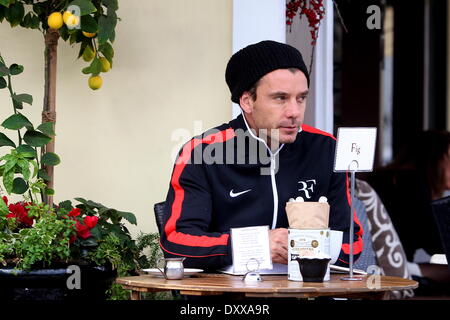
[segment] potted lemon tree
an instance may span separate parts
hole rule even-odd
[[[45,64],[44,95],[44,100],[42,116],[42,122],[54,130],[56,122],[56,78],[58,41],[62,40],[71,44],[74,48],[78,48],[78,57],[86,61],[87,65],[81,70],[83,74],[89,75],[88,82],[89,87],[94,90],[101,88],[103,81],[102,74],[109,71],[113,65],[115,32],[117,21],[118,0],[0,0],[0,22],[8,22],[12,28],[20,27],[38,30],[43,34],[43,40],[45,44],[44,59]],[[51,206],[53,199],[54,172],[52,165],[44,164],[39,176],[45,180],[47,187],[43,200]],[[18,110],[22,109],[23,104],[32,104],[32,96],[23,94],[13,96],[13,102]],[[54,139],[49,139],[47,143],[43,148],[44,152],[51,154],[55,152]],[[13,68],[10,74],[20,73],[21,69]],[[2,79],[0,85],[5,85],[5,79]],[[4,71],[2,76],[6,76]]]
[[[52,127],[44,122],[35,127],[14,101],[31,102],[28,93],[17,94],[13,86],[13,79],[25,69],[20,65],[15,63],[8,65],[0,54],[0,92],[9,92],[12,100],[12,114],[1,122],[0,146],[5,153],[0,160],[0,299],[28,299],[105,298],[105,294],[117,274],[129,274],[138,269],[138,262],[141,258],[139,249],[126,227],[125,222],[136,224],[136,217],[131,213],[109,208],[99,203],[81,198],[63,201],[56,205],[49,205],[43,201],[43,195],[49,190],[39,165],[59,165],[60,157],[54,153],[42,152],[42,148],[51,140],[54,134]],[[11,199],[19,197],[19,201]]]
[[[114,209],[84,198],[63,201],[58,204],[53,204],[53,167],[60,163],[60,157],[54,152],[56,65],[57,46],[59,38],[79,46],[78,58],[83,58],[88,64],[81,72],[89,75],[88,84],[92,89],[100,88],[103,80],[101,74],[111,69],[114,52],[112,45],[115,37],[118,4],[117,0],[34,1],[30,0],[0,0],[0,22],[7,22],[13,27],[22,27],[40,30],[44,34],[45,48],[45,90],[42,122],[36,126],[26,117],[26,108],[33,103],[32,95],[15,91],[12,81],[24,71],[24,67],[16,63],[6,63],[0,53],[0,94],[10,94],[12,114],[1,122],[0,140],[0,299],[36,299],[105,298],[105,291],[110,288],[115,275],[129,274],[136,270],[140,252],[124,223],[137,224],[134,214]]]

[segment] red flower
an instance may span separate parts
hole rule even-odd
[[[69,244],[70,243],[71,245],[74,241],[75,243],[75,241],[77,237],[76,235],[72,235],[70,238]]]
[[[91,236],[91,234],[89,230],[88,226],[77,221],[76,225],[77,235],[82,238],[85,239]]]
[[[96,225],[98,221],[98,217],[92,216],[86,216],[84,219],[84,224],[90,229],[94,228]]]
[[[2,198],[6,205],[8,205],[8,198],[5,196],[2,197]]]
[[[71,210],[68,215],[70,217],[76,217],[80,215],[81,214],[81,210],[79,208],[75,208]]]
[[[16,218],[18,222],[26,225],[31,227],[33,224],[33,218],[28,216],[28,210],[24,207],[29,204],[27,203],[19,203],[21,202],[14,204],[10,204],[8,207],[10,212],[11,213],[6,216],[9,218]]]

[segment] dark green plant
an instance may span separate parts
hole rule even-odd
[[[49,195],[54,195],[54,190],[47,187],[45,183],[49,178],[43,169],[39,169],[40,165],[54,166],[60,164],[60,159],[58,155],[52,152],[43,152],[42,148],[49,142],[50,142],[55,134],[53,128],[53,123],[49,122],[42,123],[35,128],[29,119],[23,114],[24,104],[32,105],[33,99],[31,95],[24,93],[18,93],[14,91],[11,78],[23,73],[24,67],[14,63],[8,67],[0,53],[0,89],[7,89],[11,98],[12,106],[12,115],[8,116],[1,124],[2,127],[17,134],[17,143],[12,140],[7,134],[0,132],[0,147],[5,147],[9,148],[9,153],[0,158],[0,174],[5,191],[9,194],[27,194],[29,200],[34,202],[38,201],[37,196],[39,194],[42,202],[44,194]],[[7,208],[0,202],[0,211],[6,212]]]
[[[5,265],[10,257],[10,264],[14,263],[17,268],[25,270],[38,266],[42,267],[49,266],[56,261],[68,261],[71,257],[71,252],[69,244],[70,237],[74,231],[73,227],[75,223],[73,220],[65,219],[59,219],[54,211],[46,208],[37,219],[32,228],[19,228],[18,226],[9,232],[4,232],[0,239],[0,262]],[[29,213],[33,211],[41,211],[42,204],[32,204],[28,205]]]
[[[118,0],[0,0],[0,23],[6,20],[13,27],[20,27],[39,30],[44,36],[44,62],[45,70],[43,82],[44,98],[42,117],[44,125],[23,136],[26,143],[34,147],[27,139],[36,142],[48,155],[42,158],[40,178],[45,179],[48,187],[43,195],[45,203],[52,205],[53,200],[54,171],[52,162],[59,162],[58,158],[52,155],[55,149],[55,140],[48,137],[54,135],[53,129],[56,122],[56,85],[58,42],[59,38],[73,46],[79,44],[78,57],[89,63],[81,72],[90,76],[87,82],[91,89],[96,90],[102,86],[103,82],[101,74],[109,71],[113,64],[114,52],[113,45],[115,38],[115,29],[118,21],[117,12],[119,7]],[[0,68],[0,89],[7,86],[4,76],[16,75],[23,71],[23,67],[15,64],[7,67],[3,64]],[[11,96],[15,109],[22,109],[23,104],[32,104],[32,97],[27,94],[16,94],[11,91]],[[13,184],[11,180],[12,172],[5,172],[4,177],[10,192],[14,188],[22,191],[25,187],[24,183],[18,180]],[[29,121],[16,114],[11,119],[12,125],[25,126],[29,125]],[[14,147],[8,138],[2,142]],[[19,146],[23,137],[19,135]],[[29,152],[28,148],[22,151]],[[51,163],[46,164],[44,160]]]
[[[42,165],[53,166],[59,164],[60,158],[55,153],[42,151],[44,147],[54,136],[53,123],[45,122],[35,128],[31,122],[24,114],[24,103],[31,104],[33,99],[29,94],[15,92],[12,85],[12,77],[22,73],[24,68],[17,64],[7,66],[0,54],[0,89],[7,89],[11,98],[13,114],[0,124],[7,132],[0,132],[0,147],[7,152],[0,159],[0,195],[4,197],[0,201],[0,265],[28,270],[34,268],[50,267],[63,264],[85,263],[99,265],[109,264],[117,271],[119,276],[134,275],[139,268],[140,251],[125,225],[125,221],[136,226],[136,218],[133,213],[122,211],[107,207],[99,203],[81,198],[74,198],[79,203],[74,206],[70,200],[62,201],[58,206],[44,203],[44,195],[53,195],[54,191],[46,185],[49,179],[44,169],[38,169]],[[16,203],[9,203],[7,196],[14,194],[21,195],[24,199]],[[13,132],[17,133],[17,143],[9,135]],[[115,298],[125,298],[119,295]],[[112,289],[111,294],[116,294]]]

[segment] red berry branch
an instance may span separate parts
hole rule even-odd
[[[311,44],[315,46],[318,36],[319,28],[321,20],[325,17],[325,9],[323,4],[323,0],[292,0],[286,4],[286,24],[291,27],[294,19],[298,13],[300,20],[303,15],[306,16],[309,24],[312,41]]]

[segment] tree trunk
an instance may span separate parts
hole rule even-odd
[[[55,129],[56,121],[56,84],[57,62],[57,48],[59,36],[59,32],[56,30],[48,29],[44,35],[45,43],[45,83],[44,102],[42,116],[42,122],[52,122]],[[47,187],[50,189],[54,189],[54,166],[43,166],[50,179],[47,183]],[[52,137],[52,139],[42,150],[43,154],[47,152],[55,152],[55,137]],[[44,195],[43,201],[47,204],[51,206],[53,205],[53,196]]]

